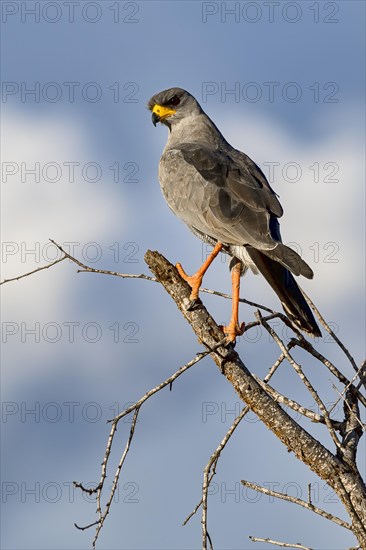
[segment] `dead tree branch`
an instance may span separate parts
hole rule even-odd
[[[59,258],[52,262],[44,266],[38,268],[34,270],[18,276],[12,278],[6,279],[0,282],[0,285],[2,285],[10,282],[17,281],[21,279],[32,275],[43,270],[48,269],[61,262],[68,258],[67,252],[66,254],[65,252],[63,257]]]
[[[283,342],[272,328],[262,316],[258,310],[255,314],[265,328],[276,342],[290,364],[294,369],[314,399],[322,413],[329,432],[338,451],[341,451],[341,444],[338,439],[326,408],[314,387],[308,378],[304,373],[300,365],[296,362],[288,351]]]
[[[309,433],[291,418],[280,406],[258,383],[245,366],[235,351],[226,347],[219,347],[211,356],[228,381],[232,384],[239,396],[296,457],[307,465],[338,494],[352,518],[352,529],[362,547],[366,548],[366,488],[357,470],[345,461],[343,457],[336,456],[327,449]],[[202,304],[192,311],[188,311],[190,288],[180,277],[175,267],[171,264],[159,253],[148,251],[145,255],[145,260],[158,280],[173,299],[184,317],[189,323],[200,341],[208,347],[212,347],[220,342],[222,338],[222,333],[214,320]],[[287,356],[289,351],[285,348],[280,350]],[[325,418],[328,414],[326,410],[322,411]]]
[[[321,314],[309,297],[302,291],[307,301],[321,323],[326,330],[332,337],[337,343],[347,357],[352,366],[357,373],[358,370],[357,364],[354,359],[348,350],[340,340],[322,316]],[[366,384],[366,382],[364,379],[363,383]]]
[[[328,512],[317,507],[310,502],[305,501],[296,497],[289,496],[289,495],[266,488],[262,486],[246,480],[241,480],[241,482],[244,486],[269,496],[288,501],[303,507],[347,529],[352,530],[352,526],[347,522]]]
[[[25,278],[68,259],[79,267],[78,272],[85,272],[110,275],[125,278],[138,278],[160,283],[169,294],[207,351],[201,353],[156,387],[150,390],[135,403],[111,420],[111,428],[103,460],[100,482],[94,489],[87,489],[80,482],[74,485],[90,495],[96,494],[98,520],[79,529],[84,530],[96,525],[96,532],[93,543],[94,547],[110,509],[119,478],[133,439],[140,409],[150,397],[172,383],[187,370],[207,355],[211,355],[212,359],[246,405],[225,436],[205,467],[201,501],[184,523],[202,506],[202,526],[203,548],[212,547],[212,541],[207,529],[207,507],[208,489],[214,475],[220,455],[244,415],[251,409],[296,457],[303,462],[332,488],[340,498],[352,521],[350,524],[314,506],[309,498],[309,503],[267,490],[247,481],[242,483],[274,496],[288,500],[311,510],[352,531],[356,536],[361,547],[366,550],[366,487],[357,469],[356,460],[357,448],[365,427],[361,420],[359,404],[366,406],[366,399],[359,390],[362,384],[366,386],[365,377],[366,361],[358,368],[351,354],[325,321],[310,299],[306,297],[320,322],[345,354],[356,373],[351,381],[331,362],[314,348],[284,315],[259,304],[243,299],[239,301],[267,312],[266,317],[256,311],[256,321],[246,324],[246,331],[261,324],[281,349],[281,354],[263,381],[250,373],[232,346],[228,346],[219,327],[201,303],[192,310],[187,309],[191,289],[180,277],[175,267],[157,252],[148,251],[144,257],[155,277],[142,274],[126,274],[94,268],[86,265],[66,252],[60,245],[51,240],[61,253],[61,257],[47,265],[13,278],[4,280],[1,284]],[[321,362],[338,381],[344,385],[336,404],[342,399],[344,403],[344,418],[340,421],[331,419],[330,414],[335,406],[328,410],[312,384],[290,352],[296,346],[301,347]],[[271,377],[287,359],[318,405],[321,415],[311,411],[267,384]],[[114,476],[111,492],[103,509],[102,498],[111,451],[118,424],[122,417],[134,413],[126,444]],[[336,454],[330,451],[301,426],[282,408],[281,404],[287,406],[312,421],[326,425],[336,447]],[[295,333],[296,337],[285,344],[267,322],[277,317]],[[281,546],[306,549],[302,544],[291,544],[265,539],[250,537],[255,542],[266,542]],[[207,289],[201,291],[230,299],[227,294]],[[336,431],[340,432],[341,440],[336,435]],[[355,385],[357,377],[360,383]]]
[[[127,408],[118,415],[109,421],[112,425],[107,444],[102,464],[101,478],[99,483],[94,489],[88,489],[84,487],[82,483],[74,482],[74,486],[80,489],[89,495],[96,493],[97,505],[97,511],[99,518],[97,521],[86,526],[74,525],[81,530],[85,530],[96,525],[96,533],[93,542],[93,548],[95,548],[99,535],[110,509],[118,483],[122,468],[128,453],[134,436],[138,415],[143,404],[151,397],[168,386],[171,388],[173,382],[189,369],[203,359],[207,355],[223,345],[225,341],[225,338],[215,346],[207,351],[198,353],[195,358],[184,365],[160,384],[147,392],[136,402]],[[108,500],[103,511],[101,501],[103,491],[107,475],[107,468],[112,448],[113,443],[117,430],[118,424],[126,415],[134,413],[128,439],[113,479],[112,488],[109,494]]]
[[[312,550],[311,548],[301,545],[303,544],[297,543],[293,543],[293,544],[277,541],[267,538],[261,538],[250,536],[249,537],[252,541],[253,542],[263,542],[283,547],[300,549],[305,550]]]
[[[257,376],[254,373],[253,376],[263,389],[269,393],[273,399],[282,404],[292,409],[302,415],[310,419],[312,422],[326,424],[326,421],[324,416],[318,414],[311,410],[306,408],[299,404],[295,401],[287,397],[280,393],[271,386],[263,381]],[[335,429],[339,429],[339,422],[329,419]]]

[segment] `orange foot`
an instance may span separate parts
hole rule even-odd
[[[190,296],[190,300],[193,302],[198,299],[199,291],[203,279],[203,275],[198,272],[191,276],[187,275],[180,263],[177,263],[175,266],[183,280],[184,280],[189,284],[192,289]]]
[[[231,320],[229,324],[230,325],[224,326],[220,325],[221,330],[227,335],[227,338],[229,342],[235,343],[236,339],[237,336],[241,336],[244,332],[245,327],[245,323],[244,322],[239,325],[238,321]]]
[[[191,303],[190,307],[194,305],[198,299],[199,291],[204,276],[208,268],[219,253],[223,247],[222,243],[217,242],[214,248],[206,260],[197,272],[193,276],[188,276],[180,263],[176,263],[176,267],[181,277],[190,285],[192,289],[190,297]]]

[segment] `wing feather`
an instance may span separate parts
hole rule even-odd
[[[211,149],[199,143],[185,143],[165,151],[159,164],[159,176],[164,196],[172,209],[190,228],[225,244],[237,246],[250,246],[261,251],[273,260],[277,261],[297,275],[301,274],[308,278],[312,278],[312,271],[296,252],[282,244],[277,218],[281,216],[283,211],[277,197],[259,168],[242,152],[235,150],[231,156],[217,149]]]

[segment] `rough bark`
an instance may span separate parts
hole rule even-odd
[[[335,491],[343,503],[352,521],[352,529],[362,548],[366,550],[366,488],[362,479],[353,464],[345,461],[343,457],[337,456],[327,449],[309,433],[292,419],[281,407],[258,383],[245,366],[235,350],[222,346],[210,354],[223,374],[232,385],[239,396],[255,413],[261,420],[281,441],[292,452]],[[223,334],[219,327],[203,305],[199,304],[193,311],[186,310],[189,303],[190,288],[186,282],[182,280],[176,268],[158,252],[146,251],[145,260],[151,270],[172,298],[185,318],[190,324],[200,341],[208,348],[212,348],[223,340]]]

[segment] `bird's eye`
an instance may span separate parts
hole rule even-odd
[[[180,98],[176,95],[174,96],[170,99],[169,99],[167,103],[172,106],[177,106],[180,102]]]

